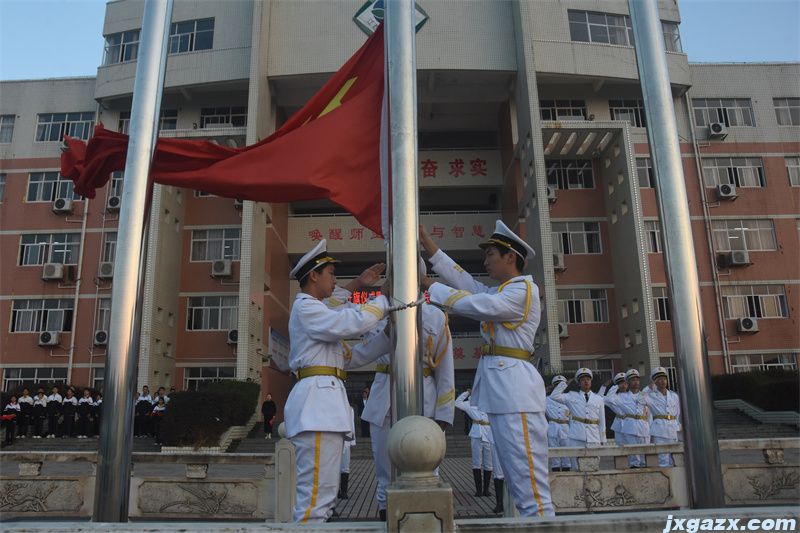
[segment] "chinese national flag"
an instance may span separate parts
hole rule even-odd
[[[266,202],[288,202],[329,198],[352,214],[363,225],[381,235],[380,133],[384,92],[384,61],[383,28],[382,24],[360,49],[343,65],[311,100],[272,135],[256,144],[242,148],[231,148],[204,141],[159,138],[151,170],[151,179],[160,184],[196,189],[221,196]],[[89,143],[67,137],[65,141],[69,149],[61,157],[61,174],[75,182],[75,192],[93,199],[97,188],[104,186],[113,171],[124,169],[129,136],[107,130],[99,123]]]

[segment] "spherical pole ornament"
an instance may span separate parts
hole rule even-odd
[[[286,438],[286,433],[285,422],[281,422],[278,427],[278,435],[282,438]]]
[[[391,461],[399,470],[398,484],[405,485],[435,485],[440,481],[433,471],[439,466],[444,458],[446,450],[446,441],[444,432],[433,420],[420,416],[408,416],[398,421],[390,430],[388,441],[388,450]]]

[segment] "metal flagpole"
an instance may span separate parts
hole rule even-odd
[[[390,227],[390,261],[392,276],[392,295],[395,301],[412,302],[417,300],[419,293],[418,266],[418,188],[417,181],[416,60],[414,15],[415,7],[413,0],[390,0],[386,3],[385,32],[388,71],[391,165],[392,217]],[[393,388],[392,417],[393,421],[412,415],[421,415],[421,367],[418,356],[417,307],[410,307],[394,314],[396,343],[392,365]]]
[[[93,522],[127,522],[130,487],[133,415],[137,358],[141,322],[140,295],[144,277],[145,235],[152,187],[147,183],[158,131],[158,118],[164,81],[167,50],[173,0],[145,0],[133,97],[122,203],[119,220],[108,351],[106,358],[103,415],[99,445]]]
[[[647,131],[657,183],[656,192],[664,246],[664,256],[672,314],[673,337],[679,372],[687,469],[693,506],[697,508],[715,508],[725,505],[717,438],[713,416],[707,352],[700,300],[699,284],[680,149],[657,0],[629,0],[637,61],[648,126]]]

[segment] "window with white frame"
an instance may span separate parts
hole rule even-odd
[[[721,290],[725,306],[725,315],[727,319],[750,318],[785,318],[789,316],[787,302],[783,285],[740,285],[738,286],[723,286]]]
[[[110,328],[111,304],[111,298],[99,298],[97,301],[96,319],[95,330],[101,330],[108,331]]]
[[[112,34],[106,36],[104,65],[107,65],[136,60],[138,55],[138,51],[140,36],[140,29],[136,29]]]
[[[677,367],[675,357],[660,357],[659,365],[667,370],[668,378],[668,387],[670,390],[677,391],[679,387],[678,379],[677,374]]]
[[[69,332],[71,328],[74,301],[70,298],[64,299],[21,299],[13,301],[10,332],[31,332],[54,331]]]
[[[231,380],[235,379],[235,367],[231,366],[222,366],[220,367],[186,367],[184,370],[184,390],[190,390],[194,391],[199,390],[206,384],[227,380]]]
[[[159,116],[159,131],[172,130],[177,129],[177,121],[178,113],[177,109],[162,109]],[[130,111],[123,111],[119,113],[118,126],[118,132],[126,134],[129,134],[130,116]]]
[[[608,311],[608,302],[606,289],[557,289],[559,321],[573,324],[586,323],[605,323],[609,322]]]
[[[565,375],[573,375],[580,368],[589,368],[593,374],[593,381],[596,383],[603,383],[611,379],[613,374],[613,361],[609,359],[574,360],[570,359],[562,359],[562,370]]]
[[[683,52],[679,30],[679,24],[674,22],[662,21],[662,30],[664,38],[665,48],[666,52],[674,52],[681,53]]]
[[[745,250],[752,251],[772,251],[777,250],[777,241],[773,221],[762,219],[737,219],[735,220],[715,220],[711,222],[712,233],[716,250],[721,251]]]
[[[0,115],[0,143],[10,143],[12,140],[15,121],[15,115],[10,114],[8,115]]]
[[[103,367],[96,367],[92,369],[92,388],[98,391],[102,392],[104,384],[105,370]]]
[[[212,261],[222,259],[240,260],[240,250],[241,228],[226,228],[224,229],[192,230],[191,255],[191,261]]]
[[[715,158],[701,158],[704,184],[709,188],[714,188],[722,184],[732,184],[737,187],[748,188],[766,187],[762,158],[757,157],[719,157]]]
[[[101,261],[106,262],[113,262],[115,258],[117,235],[117,231],[110,231],[104,233],[103,238],[103,244],[101,256]]]
[[[644,223],[646,235],[648,253],[661,253],[662,249],[661,234],[660,221],[656,220],[646,220]]]
[[[4,173],[0,173],[0,203],[4,202],[4,197],[6,181],[6,174]]]
[[[213,47],[214,27],[214,18],[201,19],[171,23],[168,47],[168,53],[172,54],[211,49]]]
[[[657,321],[671,321],[671,314],[669,304],[668,292],[666,287],[652,287],[653,301],[654,312]]]
[[[551,222],[551,229],[553,246],[554,252],[569,254],[602,254],[602,249],[600,231],[600,225],[596,222]]]
[[[110,186],[108,192],[109,197],[113,196],[122,197],[124,182],[124,171],[113,171],[109,180]]]
[[[231,106],[229,107],[223,107],[201,108],[200,127],[205,129],[209,129],[231,127],[243,127],[247,125],[247,107],[239,106]]]
[[[592,164],[591,160],[585,160],[553,159],[551,160],[546,160],[546,168],[548,184],[559,189],[594,189],[594,180]]]
[[[629,46],[633,45],[633,33],[630,18],[626,15],[620,15],[608,13],[572,10],[568,10],[568,16],[571,40],[581,42],[602,43]]]
[[[33,202],[51,202],[60,198],[70,200],[81,200],[81,197],[74,192],[74,185],[72,181],[62,177],[59,172],[33,172],[29,174],[26,201],[30,203]]]
[[[586,100],[540,100],[540,112],[542,120],[585,120],[587,116]]]
[[[652,164],[651,158],[647,157],[636,158],[637,174],[640,188],[655,188],[655,173]]]
[[[20,238],[20,245],[18,265],[22,266],[41,265],[45,263],[58,263],[70,265],[77,265],[80,249],[80,233],[60,233],[58,234],[23,234]]]
[[[800,98],[774,98],[773,101],[778,125],[787,126],[800,126]]]
[[[772,369],[797,370],[797,354],[788,353],[782,354],[748,354],[734,355],[731,368],[734,373],[738,373],[754,371],[762,371]]]
[[[39,142],[62,141],[65,135],[78,139],[87,140],[90,138],[94,126],[95,114],[92,112],[76,112],[72,113],[55,113],[39,114],[35,141]]]
[[[205,296],[201,297],[188,297],[187,330],[202,331],[225,331],[236,329],[238,318],[238,296]]]
[[[19,391],[26,386],[37,385],[47,383],[54,383],[65,382],[67,377],[67,367],[34,367],[32,368],[5,368],[3,371],[3,391]]]
[[[800,157],[785,157],[785,162],[789,179],[790,185],[793,187],[800,187]]]
[[[697,126],[708,126],[713,123],[722,123],[726,126],[744,126],[755,127],[755,121],[751,99],[747,98],[696,98],[692,100],[692,105],[694,110],[695,122]]]
[[[628,121],[634,127],[646,127],[646,117],[642,99],[617,99],[615,100],[609,100],[610,115],[612,120]]]

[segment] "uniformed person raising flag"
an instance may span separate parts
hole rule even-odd
[[[420,226],[420,241],[429,255],[433,269],[443,281],[435,283],[427,276],[423,281],[423,287],[429,290],[431,302],[446,308],[449,312],[481,321],[481,334],[485,342],[472,390],[471,403],[487,414],[491,425],[499,460],[517,509],[522,516],[554,516],[549,486],[547,446],[547,422],[545,416],[545,388],[542,378],[530,360],[534,350],[534,339],[540,320],[539,292],[531,276],[522,274],[527,260],[535,255],[534,250],[498,219],[494,234],[482,245],[485,255],[484,265],[490,278],[501,283],[498,287],[489,287],[477,281],[437,247],[424,227]]]

